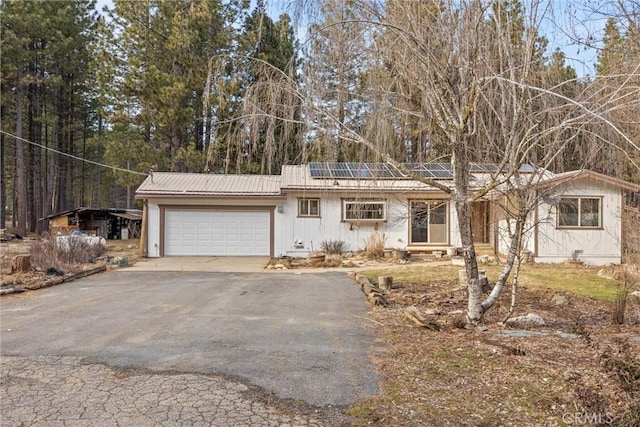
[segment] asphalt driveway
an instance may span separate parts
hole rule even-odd
[[[376,394],[379,380],[369,359],[377,350],[372,324],[365,319],[367,307],[357,286],[343,273],[297,274],[162,272],[111,271],[33,293],[3,297],[1,302],[2,330],[0,344],[2,355],[10,357],[74,357],[88,363],[120,368],[144,369],[153,372],[166,372],[225,375],[262,388],[281,398],[298,400],[313,406],[347,406],[359,399]]]

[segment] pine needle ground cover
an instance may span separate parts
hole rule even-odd
[[[374,360],[384,378],[381,393],[350,408],[349,413],[359,420],[354,425],[399,426],[499,426],[584,425],[598,424],[640,425],[640,352],[640,299],[634,296],[628,300],[624,325],[613,325],[611,321],[618,282],[598,274],[598,269],[552,266],[528,265],[523,268],[515,316],[532,312],[544,317],[545,325],[524,332],[506,328],[500,323],[510,304],[510,289],[505,289],[499,304],[485,316],[486,332],[461,327],[459,311],[465,309],[466,293],[459,290],[458,267],[406,267],[365,272],[372,282],[377,282],[377,276],[394,276],[394,289],[386,295],[388,307],[372,306],[369,316],[371,326],[377,330],[384,349]],[[403,315],[402,309],[412,305],[443,325],[439,332],[416,326]],[[568,297],[568,304],[559,306],[550,300],[558,294]],[[499,274],[499,267],[486,267],[490,282]]]

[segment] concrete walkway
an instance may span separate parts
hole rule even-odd
[[[114,271],[168,272],[209,272],[232,273],[261,273],[276,274],[280,273],[299,274],[337,272],[346,273],[374,269],[405,269],[418,266],[447,266],[452,264],[450,260],[423,262],[418,262],[407,264],[396,264],[369,262],[363,265],[348,268],[340,267],[321,268],[313,267],[306,267],[283,270],[265,270],[270,261],[270,257],[261,256],[257,257],[247,256],[175,256],[173,257],[147,258],[127,267],[114,269]]]
[[[114,270],[126,271],[167,272],[221,272],[252,273],[263,272],[270,260],[270,257],[261,256],[257,257],[245,256],[241,257],[227,256],[229,257],[206,256],[176,256],[173,257],[148,258],[137,262],[133,265],[126,268],[119,268]]]

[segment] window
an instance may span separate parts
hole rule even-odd
[[[411,211],[411,228],[410,243],[419,244],[448,244],[447,213],[447,203],[443,201],[410,201]]]
[[[343,221],[385,221],[386,217],[385,200],[361,200],[357,201],[353,200],[343,200]]]
[[[320,217],[319,208],[319,199],[300,198],[298,201],[298,217]]]
[[[590,197],[562,197],[558,205],[558,227],[576,228],[599,228],[601,225],[601,199]]]

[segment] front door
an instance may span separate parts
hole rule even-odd
[[[489,205],[489,201],[478,201],[472,203],[471,210],[471,218],[473,238],[474,243],[485,244],[490,244],[490,228]]]

